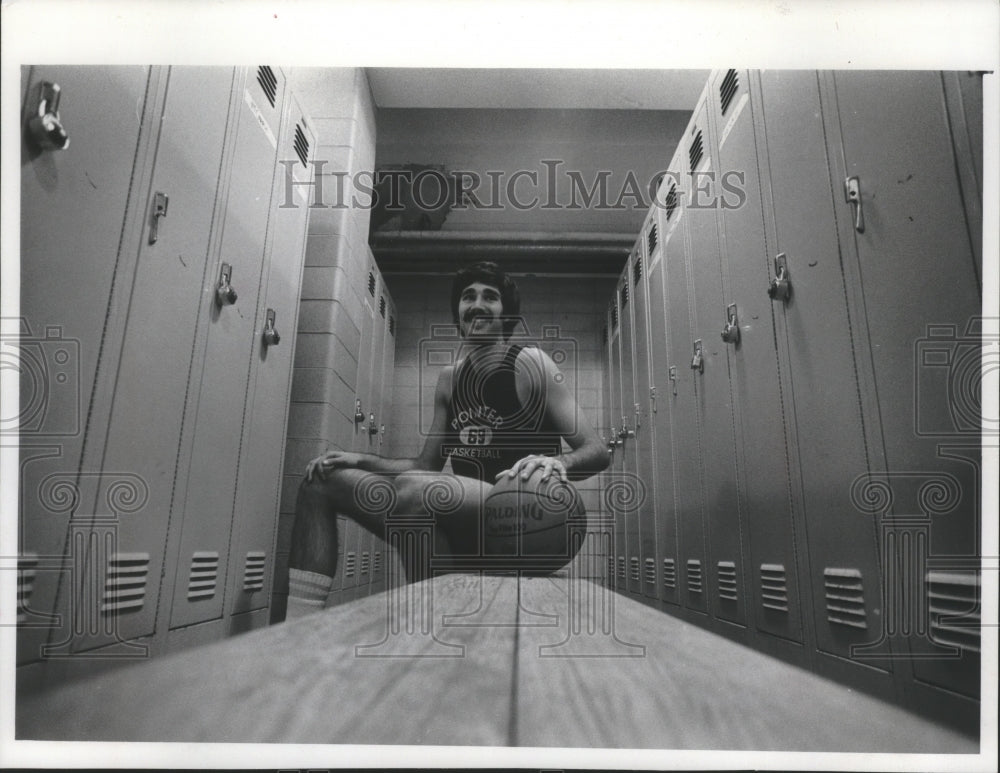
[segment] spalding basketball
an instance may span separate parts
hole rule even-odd
[[[542,482],[543,471],[539,468],[526,480],[504,476],[493,487],[484,502],[484,553],[489,559],[510,558],[510,566],[530,571],[551,572],[567,564],[577,554],[583,539],[586,513],[579,494],[572,485],[561,482],[554,473]]]

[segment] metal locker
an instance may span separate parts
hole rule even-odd
[[[646,285],[648,297],[650,390],[655,390],[652,396],[648,428],[651,449],[650,466],[653,477],[656,551],[654,559],[658,598],[673,604],[679,604],[677,576],[677,545],[678,533],[674,458],[671,415],[678,374],[678,368],[670,350],[665,293],[666,262],[663,258],[665,246],[674,234],[673,228],[677,218],[676,205],[677,187],[669,175],[660,187],[647,226],[647,273]],[[669,206],[671,230],[666,229],[668,205]]]
[[[754,115],[758,109],[751,99],[749,72],[732,69],[718,71],[710,78],[710,100],[718,166],[716,182],[716,210],[719,215],[723,262],[723,282],[728,299],[735,303],[739,322],[739,341],[727,347],[736,421],[735,427],[748,545],[749,564],[744,584],[752,600],[752,618],[755,629],[800,643],[803,639],[796,565],[796,552],[784,418],[787,412],[786,397],[781,390],[774,329],[774,303],[768,293],[769,264],[777,258],[765,239]]]
[[[632,277],[632,268],[638,249],[638,242],[633,247],[620,279],[619,287],[621,374],[622,389],[620,395],[621,434],[623,442],[621,449],[624,477],[623,482],[631,488],[637,486],[634,477],[637,473],[637,444],[636,426],[638,415],[636,393],[635,351],[638,345],[634,320],[635,307]],[[623,501],[622,513],[625,523],[625,554],[627,570],[627,589],[631,594],[642,594],[640,554],[641,549],[639,511],[635,505],[638,501],[637,494]]]
[[[874,473],[885,472],[893,504],[877,518],[884,551],[894,517],[924,519],[929,543],[919,558],[927,568],[904,587],[921,599],[916,616],[930,618],[927,631],[903,625],[895,632],[907,640],[914,654],[913,677],[976,698],[979,690],[978,597],[979,529],[982,319],[981,315],[981,276],[969,234],[940,72],[843,72],[826,77],[827,96],[837,105],[835,132],[828,131],[833,170],[845,194],[835,208],[842,241],[846,243],[852,291],[847,297],[851,313],[864,320],[856,324],[863,414],[872,431],[870,445]],[[886,608],[882,614],[889,632],[908,610]],[[955,659],[943,656],[946,647],[957,643],[953,629],[966,627]],[[940,658],[919,657],[931,640],[941,642]],[[918,556],[883,553],[883,561],[913,562]],[[940,599],[951,596],[958,599],[941,610]]]
[[[192,434],[184,443],[182,464],[174,500],[183,515],[178,526],[180,530],[170,627],[175,628],[222,617],[236,494],[236,476],[244,431],[244,406],[250,378],[250,364],[258,349],[255,314],[260,287],[282,108],[286,94],[284,75],[278,69],[262,66],[246,72],[240,95],[218,260],[204,281],[201,313],[203,350],[197,353],[192,393],[197,405]]]
[[[77,641],[78,649],[154,634],[179,446],[183,432],[187,386],[211,244],[217,206],[227,120],[233,108],[234,71],[228,68],[172,67],[166,74],[166,92],[136,263],[136,269],[122,307],[129,310],[119,351],[107,353],[115,360],[116,377],[111,387],[113,399],[105,436],[100,485],[109,505],[100,511],[109,512],[113,496],[128,492],[130,500],[114,523],[114,545],[93,555],[99,565],[87,573],[102,580],[100,593],[90,595],[106,625],[100,634]]]
[[[612,327],[611,305],[606,309],[601,341],[602,400],[601,423],[598,429],[610,455],[609,465],[599,476],[599,484],[602,494],[606,493],[612,479],[618,440],[615,434],[613,424],[611,363],[610,342]],[[603,572],[607,585],[614,584],[614,551],[612,547],[612,551],[603,557],[604,563]],[[602,512],[606,507],[602,500]]]
[[[696,338],[691,320],[693,299],[688,264],[688,227],[691,178],[687,165],[687,149],[682,143],[669,167],[669,186],[665,194],[663,264],[670,362],[667,368],[675,368],[669,396],[674,448],[674,479],[678,529],[678,551],[674,565],[664,564],[665,582],[672,575],[680,589],[680,596],[686,608],[707,613],[708,606],[702,571],[706,561],[705,528],[705,503],[701,477],[703,448],[697,419],[695,398],[704,374],[705,342]]]
[[[288,93],[280,134],[280,155],[274,178],[266,250],[265,280],[256,311],[255,345],[251,359],[251,382],[243,421],[247,427],[237,480],[237,500],[227,604],[229,615],[264,608],[269,604],[278,513],[293,357],[309,206],[308,188],[297,185],[286,202],[289,182],[308,182],[312,174],[311,161],[317,141],[310,119],[306,118],[294,94]]]
[[[638,551],[640,565],[639,594],[652,598],[659,598],[659,577],[656,542],[657,500],[655,469],[653,465],[653,449],[655,441],[655,431],[652,420],[653,386],[651,367],[650,315],[656,311],[650,307],[648,291],[648,255],[658,239],[655,211],[651,208],[632,259],[631,272],[633,304],[635,383],[635,473],[638,477],[641,497],[637,505],[639,534]]]
[[[388,419],[391,412],[394,368],[394,356],[396,311],[387,287],[383,284],[383,294],[380,300],[380,315],[384,312],[383,342],[381,349],[381,361],[377,366],[380,371],[380,398],[377,416],[378,420],[378,430],[372,452],[382,456],[386,451],[386,436],[390,429]],[[372,560],[372,593],[383,589],[385,584],[387,562],[393,558],[390,554],[389,547],[384,538],[376,535],[374,541]]]
[[[702,446],[703,482],[710,565],[701,567],[702,582],[714,617],[741,625],[746,625],[746,601],[743,578],[745,562],[742,553],[744,523],[738,487],[739,477],[735,457],[734,414],[728,363],[728,349],[735,345],[719,335],[727,327],[732,342],[738,334],[738,311],[731,297],[725,296],[722,282],[715,186],[719,175],[719,162],[713,151],[709,122],[711,92],[707,90],[696,111],[682,144],[687,154],[687,170],[691,176],[690,200],[686,211],[692,293],[692,326],[694,339],[702,341],[703,370],[697,372],[695,382],[695,403]]]
[[[611,329],[609,348],[609,369],[611,386],[609,404],[609,413],[611,420],[611,434],[616,443],[616,451],[612,463],[608,490],[605,495],[605,500],[610,504],[614,502],[611,487],[623,485],[625,472],[624,453],[625,440],[621,437],[623,430],[620,424],[622,385],[622,320],[624,315],[620,307],[620,289],[621,283],[616,284],[615,296],[610,305]],[[621,590],[627,588],[627,562],[626,519],[621,511],[615,508],[608,515],[614,519],[613,560],[613,588]]]
[[[803,503],[806,541],[800,559],[809,572],[805,586],[810,594],[812,616],[806,632],[811,631],[818,651],[851,664],[851,646],[874,640],[881,611],[881,585],[874,523],[851,502],[851,483],[869,471],[849,315],[845,301],[849,285],[841,267],[841,255],[836,223],[828,213],[835,204],[826,157],[823,118],[817,75],[813,72],[764,71],[760,73],[765,184],[770,191],[765,209],[767,227],[775,234],[772,252],[786,255],[785,275],[792,288],[787,301],[774,300],[779,357],[790,376],[792,412],[787,416],[798,499]],[[864,677],[871,683],[892,664],[885,660],[869,662]]]
[[[70,607],[75,559],[65,553],[72,516],[89,514],[95,502],[94,480],[79,478],[87,407],[102,400],[95,383],[106,372],[98,364],[113,285],[132,267],[122,249],[138,218],[145,195],[129,195],[146,175],[156,87],[149,67],[71,67],[39,66],[22,69],[23,119],[28,124],[50,112],[58,117],[71,143],[64,150],[33,138],[30,129],[22,135],[20,190],[20,320],[3,320],[2,341],[4,365],[17,367],[20,377],[20,416],[2,415],[3,445],[20,443],[19,556],[24,569],[20,579],[17,662],[37,661],[47,640],[57,643],[72,635],[74,609]],[[53,99],[54,89],[44,84],[60,87],[58,104]]]

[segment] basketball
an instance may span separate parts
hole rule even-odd
[[[546,572],[555,571],[568,563],[578,551],[583,539],[586,513],[579,494],[572,485],[564,483],[554,474],[542,482],[543,471],[539,468],[526,480],[504,476],[493,487],[484,502],[484,554],[491,559],[510,558],[512,567],[531,571]]]

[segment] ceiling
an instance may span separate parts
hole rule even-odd
[[[545,108],[570,109],[692,110],[708,78],[710,70],[541,69],[498,68],[494,69],[405,68],[367,68],[368,79],[378,108],[480,108],[531,109]]]

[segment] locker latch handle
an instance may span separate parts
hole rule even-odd
[[[639,402],[634,404],[635,424],[635,430],[636,432],[640,429],[641,425],[641,419],[640,406]]]
[[[791,294],[791,286],[788,274],[786,257],[785,253],[780,253],[774,258],[775,277],[771,282],[768,289],[768,295],[773,300],[787,301]]]
[[[845,193],[846,201],[854,206],[855,210],[855,230],[859,233],[863,233],[865,229],[862,200],[860,190],[860,184],[858,176],[848,177],[845,181]]]
[[[699,339],[693,342],[693,357],[690,365],[691,369],[696,370],[700,373],[704,372],[703,348],[702,339]]]
[[[220,278],[215,295],[217,304],[221,307],[234,304],[238,297],[237,293],[230,283],[232,274],[232,267],[227,263],[223,263],[220,272]]]
[[[369,417],[369,424],[368,429],[369,435],[373,436],[378,434],[378,428],[375,417],[374,413],[372,412]]]
[[[627,417],[622,415],[622,428],[619,434],[619,438],[623,440],[636,436],[634,430],[629,429],[627,425]]]
[[[276,312],[269,307],[266,312],[265,325],[262,336],[265,346],[271,346],[280,344],[280,335],[275,326],[276,316]]]
[[[721,334],[722,340],[727,343],[739,344],[740,340],[740,331],[738,322],[737,308],[735,302],[727,307],[727,321]]]
[[[380,425],[379,434],[379,443],[380,447],[383,444],[386,430],[385,424],[384,423]]]
[[[355,424],[360,424],[364,422],[365,416],[363,412],[361,403],[360,399],[356,399],[356,412],[354,418]]]
[[[670,366],[668,370],[668,377],[671,384],[672,390],[672,394],[676,396],[677,394],[677,366]]]
[[[151,214],[151,218],[149,236],[148,240],[150,245],[156,244],[158,238],[158,226],[160,218],[165,217],[167,214],[169,199],[167,195],[161,192],[155,192]]]
[[[62,126],[58,110],[61,90],[58,84],[44,81],[39,84],[39,99],[36,113],[29,119],[27,128],[29,136],[41,150],[60,150],[68,148],[70,140],[66,131]]]

